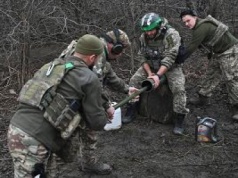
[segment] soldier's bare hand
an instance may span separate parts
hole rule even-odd
[[[107,109],[108,119],[111,120],[113,119],[114,111],[115,113],[115,108],[112,106],[111,106]]]
[[[152,75],[154,76],[150,76],[147,78],[153,79],[154,83],[154,89],[158,87],[160,83],[159,77],[156,75]]]
[[[129,87],[129,93],[128,94],[130,95],[136,92],[137,90],[138,92],[138,89],[134,87]]]

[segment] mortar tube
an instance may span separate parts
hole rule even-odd
[[[120,102],[115,105],[114,106],[115,110],[120,107],[127,103],[129,101],[137,96],[143,92],[147,90],[148,87],[146,86],[142,88],[132,94],[124,99]]]
[[[145,81],[148,81],[148,79],[144,81],[145,82],[144,85],[145,83],[145,86],[142,86],[142,88],[132,94],[124,99],[120,102],[113,106],[115,110],[120,107],[127,103],[129,101],[142,93],[146,91],[148,92],[154,89],[154,83],[150,81],[151,82],[146,82]],[[166,79],[167,78],[163,75],[160,80],[160,84],[161,84],[165,83]]]
[[[146,92],[149,92],[153,90],[154,88],[154,80],[150,78],[148,78],[142,82],[141,87],[143,87],[147,86],[147,88]],[[163,75],[160,79],[160,84],[161,86],[164,82],[165,84],[166,79],[167,78]]]

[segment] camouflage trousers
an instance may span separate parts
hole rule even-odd
[[[221,54],[217,55],[214,55],[212,59],[209,62],[206,74],[201,84],[201,89],[200,87],[199,93],[204,96],[211,97],[214,90],[220,83],[223,80],[225,83],[227,88],[228,96],[228,97],[230,104],[238,104],[238,45],[235,45],[229,49]]]
[[[13,160],[14,168],[14,178],[32,178],[32,172],[36,163],[42,163],[46,166],[47,164],[47,168],[48,176],[46,177],[57,177],[57,175],[53,176],[51,176],[51,174],[55,174],[48,170],[50,170],[55,171],[53,161],[53,156],[46,147],[34,138],[29,135],[20,129],[10,124],[8,132],[8,146],[10,154]]]
[[[183,73],[182,69],[180,65],[175,64],[170,70],[165,73],[168,83],[169,87],[173,95],[173,109],[175,113],[186,114],[190,111],[189,110],[186,106],[187,99],[186,95],[185,86],[185,77]],[[148,76],[146,72],[143,68],[144,67],[140,67],[132,77],[130,80],[129,85],[137,88],[141,88],[141,83],[145,80],[146,80]]]
[[[45,167],[46,177],[49,178],[54,178],[59,177],[60,169],[59,165],[66,164],[55,154],[50,152],[44,145],[28,134],[20,129],[10,124],[8,132],[8,144],[9,152],[13,160],[14,168],[14,178],[32,178],[32,172],[36,163],[43,163]],[[80,159],[81,163],[94,163],[97,161],[95,152],[97,140],[97,132],[89,129],[85,130],[81,130],[75,134],[75,136],[71,140],[75,148],[74,149],[79,151],[73,156]],[[72,154],[71,152],[67,154]]]
[[[90,129],[80,130],[78,137],[79,139],[79,145],[80,143],[79,150],[79,156],[81,164],[93,164],[97,162],[98,160],[97,156],[96,155],[96,151],[95,153],[97,146],[98,136],[97,131],[95,131]]]

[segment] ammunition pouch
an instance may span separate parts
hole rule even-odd
[[[149,64],[152,69],[157,70],[160,68],[161,64],[161,59],[162,59],[160,54],[158,50],[154,50],[148,47],[147,46],[144,50],[145,54],[145,58],[146,58]]]
[[[81,117],[78,111],[79,107],[79,103],[75,100],[73,100],[73,102],[69,104],[69,103],[61,94],[57,93],[56,94],[50,103],[45,109],[44,115],[43,115],[45,119],[51,123],[55,128],[61,132],[61,137],[64,139],[68,139],[79,125],[80,121],[81,121]]]
[[[157,72],[161,65],[161,60],[159,59],[155,60],[152,60],[150,61],[152,69],[153,69]]]
[[[75,64],[70,62],[66,62],[61,59],[57,59],[52,62],[44,65],[34,76],[34,77],[25,84],[21,91],[19,96],[18,101],[38,108],[44,112],[43,116],[52,126],[61,132],[61,137],[64,139],[68,139],[79,125],[80,121],[81,121],[81,117],[78,111],[80,106],[77,100],[67,101],[61,94],[56,92],[57,87],[61,82],[64,77],[70,70],[74,68]]]

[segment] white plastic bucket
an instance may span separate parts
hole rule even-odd
[[[119,106],[119,108],[115,110],[113,117],[113,119],[104,126],[104,130],[108,131],[111,130],[115,130],[121,128],[122,124],[121,119],[121,109]],[[114,105],[117,103],[113,102],[112,105]]]

